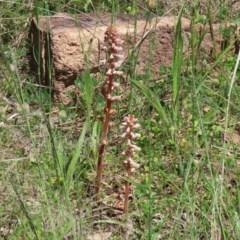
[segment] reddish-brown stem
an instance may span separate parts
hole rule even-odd
[[[102,177],[103,167],[103,155],[105,148],[106,144],[102,144],[99,150],[99,154],[98,158],[97,169],[96,184],[96,200],[98,200],[98,194],[100,190]]]
[[[124,204],[123,213],[126,214],[128,213],[128,205],[129,195],[130,189],[130,185],[128,180],[130,179],[131,173],[131,167],[129,162],[128,161],[126,168],[127,166],[127,180],[125,182],[125,191],[124,200]]]
[[[97,166],[96,187],[96,199],[97,201],[99,197],[98,196],[100,189],[102,180],[103,168],[103,157],[107,141],[107,136],[109,127],[111,112],[112,103],[111,99],[106,98],[106,105],[107,105],[105,109],[105,117],[103,125],[103,129],[101,141],[101,145],[99,149],[98,161]],[[110,95],[112,91],[113,75],[110,75],[108,78],[108,83],[107,96],[109,93]]]
[[[106,145],[108,129],[109,129],[110,115],[109,111],[107,109],[106,111],[104,123],[103,132],[101,143],[101,147],[100,145],[99,151],[97,167],[96,185],[96,193],[98,196],[98,194],[100,190],[102,178],[103,168],[103,157]],[[108,105],[111,106],[111,104]]]

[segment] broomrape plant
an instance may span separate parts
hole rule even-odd
[[[128,203],[130,188],[128,178],[129,180],[132,174],[132,173],[136,171],[140,166],[139,164],[135,162],[133,158],[136,152],[140,151],[142,149],[133,143],[135,139],[139,138],[141,135],[138,133],[134,133],[133,130],[140,128],[140,124],[137,123],[137,119],[132,115],[127,115],[129,116],[124,117],[123,121],[120,127],[123,131],[123,133],[121,137],[126,140],[126,150],[121,153],[125,156],[124,165],[124,166],[126,170],[126,175],[127,179],[125,183],[124,207],[123,212],[126,214],[128,211]]]
[[[112,103],[121,100],[121,96],[114,95],[114,90],[120,87],[120,83],[114,81],[116,77],[122,76],[123,72],[118,70],[122,63],[124,58],[124,56],[122,53],[123,48],[122,47],[123,42],[118,35],[116,28],[113,26],[109,26],[106,31],[104,41],[106,45],[107,60],[107,64],[106,77],[101,87],[101,92],[104,97],[106,102],[106,106],[104,110],[105,114],[103,125],[103,130],[101,140],[101,144],[99,150],[98,161],[97,165],[96,188],[97,199],[98,195],[100,189],[102,177],[103,167],[103,158],[105,149],[107,142],[107,137],[110,123],[110,119],[112,114],[116,113],[116,110],[112,108]]]
[[[116,28],[115,26],[109,26],[106,31],[104,41],[106,45],[107,60],[106,62],[107,64],[106,77],[101,87],[101,92],[104,97],[106,102],[106,106],[104,110],[105,115],[103,123],[103,129],[99,151],[97,167],[96,186],[96,197],[98,200],[98,197],[101,185],[103,169],[103,160],[105,149],[107,142],[107,137],[110,123],[110,119],[112,114],[116,113],[116,110],[112,108],[112,103],[121,100],[121,96],[117,95],[114,95],[114,90],[120,87],[120,83],[115,81],[116,78],[123,75],[123,72],[117,69],[123,64],[124,55],[122,54],[123,48],[122,46],[123,42],[118,35]],[[125,192],[123,212],[127,215],[128,209],[128,202],[130,190],[130,185],[128,180],[135,171],[139,168],[139,164],[135,163],[133,159],[135,152],[142,150],[133,143],[135,139],[139,138],[140,134],[132,132],[141,126],[137,123],[137,119],[133,115],[129,115],[124,118],[120,128],[124,131],[121,137],[126,140],[126,150],[121,153],[125,156],[124,165],[126,171],[126,175],[127,179],[125,183]]]

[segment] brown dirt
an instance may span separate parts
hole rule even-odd
[[[92,14],[83,14],[77,18],[64,14],[59,14],[49,17],[39,17],[39,25],[34,18],[31,25],[31,31],[30,35],[33,48],[32,69],[36,72],[39,65],[34,59],[40,60],[40,76],[43,84],[50,85],[50,79],[53,79],[53,84],[55,91],[55,100],[63,103],[67,105],[71,102],[71,98],[67,95],[69,91],[77,91],[74,87],[74,81],[76,77],[82,74],[84,70],[89,69],[93,73],[99,72],[105,59],[104,44],[104,34],[107,27],[112,22],[109,14],[100,15]],[[132,53],[137,54],[136,71],[137,74],[142,74],[149,70],[156,77],[161,65],[170,65],[173,57],[174,31],[174,27],[178,19],[173,16],[154,18],[149,21],[142,18],[137,19],[135,27],[134,19],[127,15],[117,15],[115,24],[121,37],[124,41],[124,49],[127,62]],[[200,25],[195,27],[195,31],[199,36],[206,31],[201,47],[201,56],[208,61],[212,61],[223,45],[223,40],[219,30],[219,24],[214,24],[211,29],[207,26]],[[187,18],[182,18],[182,31],[184,47],[184,57],[190,53],[191,47],[189,43],[190,31],[190,22]],[[36,51],[40,43],[40,52]],[[37,32],[40,31],[40,40]]]

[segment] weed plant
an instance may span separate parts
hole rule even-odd
[[[0,1],[0,152],[0,239],[47,239],[51,240],[72,239],[121,239],[240,239],[240,178],[239,145],[240,141],[239,126],[240,109],[239,86],[239,53],[232,51],[231,36],[234,32],[226,23],[240,23],[239,5],[228,1],[168,1],[89,1],[85,0],[73,1]],[[105,11],[112,12],[112,21],[118,12],[128,13],[134,16],[138,13],[149,18],[167,13],[177,15],[175,26],[173,60],[171,66],[159,65],[159,73],[153,77],[151,66],[151,54],[154,50],[154,42],[149,48],[149,56],[145,74],[140,75],[136,73],[135,68],[138,58],[137,52],[133,52],[130,59],[122,65],[123,70],[129,75],[128,88],[123,94],[123,100],[114,105],[116,112],[111,120],[115,123],[108,133],[108,139],[104,154],[104,166],[101,181],[101,190],[96,200],[96,186],[97,164],[102,137],[104,130],[101,118],[106,101],[100,90],[106,73],[103,71],[100,78],[93,77],[88,69],[76,79],[76,86],[80,89],[77,103],[69,106],[53,104],[51,98],[51,88],[39,86],[39,80],[29,72],[27,61],[28,46],[27,35],[31,16],[52,15],[57,12],[80,13],[93,11]],[[124,117],[123,130],[133,114],[137,118],[141,126],[138,130],[141,135],[134,142],[142,149],[133,157],[138,169],[134,174],[130,171],[132,155],[129,150],[125,148],[125,157],[120,154],[124,150],[119,128]],[[203,47],[207,26],[213,31],[215,22],[219,24],[219,30],[223,34],[224,48],[219,52],[214,48],[211,56],[205,56]],[[181,29],[182,17],[187,17],[191,21],[188,54],[184,54],[184,38]],[[217,43],[212,32],[212,39],[217,49]],[[128,215],[122,216],[123,209]],[[128,130],[124,137],[130,136]]]

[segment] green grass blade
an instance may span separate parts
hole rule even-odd
[[[219,54],[216,60],[211,66],[210,68],[206,70],[205,74],[202,77],[201,76],[199,82],[201,83],[197,86],[196,93],[197,94],[198,94],[202,88],[203,86],[204,88],[205,81],[212,72],[217,65],[222,61],[223,61],[223,60],[229,52],[231,50],[232,46],[231,45],[228,47],[223,51]]]
[[[182,21],[181,19],[184,5],[183,5],[180,11],[174,33],[174,43],[173,62],[172,68],[173,84],[173,105],[176,106],[178,101],[179,91],[180,85],[179,76],[180,78],[183,56],[183,47],[182,28]]]
[[[88,125],[88,121],[86,121],[83,126],[82,131],[75,149],[74,155],[73,155],[72,159],[71,159],[66,172],[67,172],[66,177],[66,185],[67,189],[69,189],[73,175],[76,169],[76,167],[79,161],[79,156],[80,158],[81,153],[84,143],[84,141]]]
[[[93,96],[93,82],[89,71],[86,71],[83,76],[84,84],[84,98],[86,102],[87,108],[87,112],[88,118],[90,118],[91,112],[91,107]]]
[[[141,90],[144,95],[148,100],[150,105],[155,109],[165,124],[166,123],[168,126],[169,122],[169,121],[166,113],[159,100],[159,97],[153,92],[144,84],[140,82],[133,79],[131,79],[131,81],[137,88]]]

